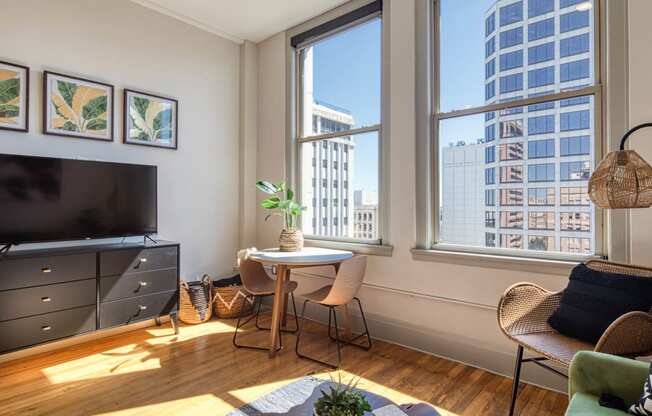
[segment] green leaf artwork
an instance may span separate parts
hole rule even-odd
[[[0,123],[6,125],[19,125],[20,107],[21,81],[18,72],[8,70],[0,69]]]
[[[167,146],[173,145],[174,133],[174,112],[172,103],[154,98],[147,98],[140,96],[131,96],[129,99],[129,117],[128,136],[129,140],[148,142],[155,144],[161,144]]]
[[[63,81],[59,79],[54,79],[50,93],[51,114],[50,129],[57,131],[82,133],[94,136],[104,137],[108,136],[108,114],[109,106],[108,91],[104,88],[97,88],[70,81]]]

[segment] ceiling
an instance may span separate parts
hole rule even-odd
[[[172,17],[176,18],[199,28],[221,36],[236,42],[247,40],[254,42],[259,42],[273,35],[321,14],[333,8],[346,2],[348,0],[131,0],[136,3]]]

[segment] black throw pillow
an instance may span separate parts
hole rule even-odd
[[[624,314],[633,311],[640,311],[649,312],[652,307],[652,278],[609,273],[592,270],[582,263],[572,270],[567,288],[563,292],[560,305],[548,320],[552,328],[564,335],[594,344],[598,341],[601,336],[611,323]]]
[[[652,367],[651,365],[649,376],[644,385],[643,393],[639,400],[635,403],[629,408],[629,413],[634,415],[645,416],[652,416]]]

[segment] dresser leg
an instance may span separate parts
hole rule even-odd
[[[170,315],[170,321],[175,335],[177,335],[179,333],[178,324],[178,316],[177,312],[172,312]]]

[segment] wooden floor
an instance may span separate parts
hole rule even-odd
[[[328,373],[323,366],[297,358],[294,352],[294,336],[285,334],[283,340],[287,348],[272,360],[264,352],[236,349],[231,344],[234,321],[214,321],[202,325],[181,327],[179,336],[172,335],[168,326],[148,328],[21,360],[0,364],[0,415],[190,415],[194,416],[221,415],[302,376],[314,374],[328,378]],[[433,404],[445,415],[507,415],[511,380],[477,369],[383,342],[376,342],[372,350],[368,352],[349,347],[344,349],[344,360],[341,372],[342,378],[361,377],[360,387],[383,395],[399,403],[425,401]],[[543,416],[563,414],[568,401],[564,395],[525,385],[519,398],[517,414]],[[310,323],[305,340],[311,347],[310,353],[326,354],[331,357],[335,350],[322,335],[325,327]],[[248,342],[265,342],[267,338],[264,333],[250,331],[242,339]]]

